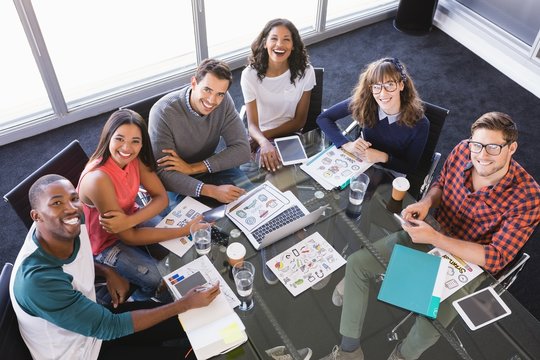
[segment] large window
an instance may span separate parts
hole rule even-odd
[[[52,108],[31,50],[15,8],[10,1],[0,1],[0,34],[0,46],[3,50],[3,54],[0,69],[0,120],[0,133],[8,131],[12,128],[17,126],[18,121],[25,117],[42,116],[52,113]]]
[[[373,9],[379,9],[378,15],[392,16],[399,0],[277,0],[270,2],[246,0],[225,1],[215,0],[53,0],[5,0],[0,2],[0,31],[4,34],[1,43],[4,54],[1,70],[0,95],[0,145],[114,109],[119,106],[167,91],[187,81],[199,60],[209,56],[223,59],[236,68],[245,65],[250,45],[268,20],[279,17],[291,20],[310,44],[332,35],[343,21],[343,32],[362,26]],[[327,13],[334,32],[326,34]]]

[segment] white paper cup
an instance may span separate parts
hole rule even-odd
[[[392,198],[397,201],[402,201],[405,196],[406,192],[409,190],[410,186],[410,182],[404,177],[398,177],[393,180],[392,185]]]
[[[241,243],[237,242],[232,242],[227,248],[226,253],[228,260],[229,264],[232,266],[243,261],[246,254],[246,249]]]

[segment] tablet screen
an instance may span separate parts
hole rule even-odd
[[[290,136],[288,137],[278,138],[274,140],[277,149],[282,161],[283,165],[288,165],[292,164],[301,163],[308,159],[307,158],[304,148],[299,137],[297,136]]]
[[[508,307],[493,290],[492,288],[488,287],[463,298],[458,300],[454,301],[454,305],[469,327],[474,330],[493,322],[511,313],[510,309]]]

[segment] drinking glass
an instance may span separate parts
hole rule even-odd
[[[202,255],[208,254],[211,249],[211,224],[203,221],[197,222],[191,225],[190,230],[191,235],[194,243],[197,254]]]
[[[254,279],[255,269],[254,265],[250,262],[246,261],[241,261],[243,262],[236,263],[232,269],[234,279],[241,304],[240,303],[239,309],[243,311],[247,311],[252,309],[254,305],[253,296],[253,285]]]
[[[366,173],[362,173],[351,178],[350,184],[349,195],[349,200],[347,208],[347,214],[352,217],[355,218],[359,217],[361,212],[363,200],[370,181],[369,177]]]

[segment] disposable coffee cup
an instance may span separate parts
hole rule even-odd
[[[392,185],[392,199],[393,199],[397,201],[402,201],[410,187],[410,184],[408,180],[404,177],[398,177],[393,180]]]
[[[227,248],[226,254],[228,259],[229,264],[232,266],[236,265],[235,264],[243,262],[244,258],[246,254],[246,249],[241,243],[237,242],[232,242]]]

